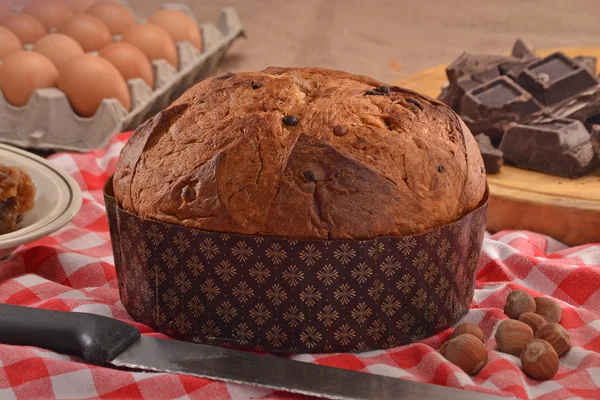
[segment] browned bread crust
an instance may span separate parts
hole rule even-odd
[[[171,106],[139,127],[121,153],[114,181],[115,196],[125,209],[142,217],[213,231],[299,238],[362,239],[420,233],[455,220],[478,205],[484,196],[486,180],[482,159],[472,134],[452,110],[440,102],[399,87],[388,87],[371,78],[321,68],[269,68],[261,72],[229,74],[206,80],[193,87]]]

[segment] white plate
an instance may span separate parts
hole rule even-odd
[[[0,144],[0,163],[10,166],[16,166],[21,167],[29,173],[36,188],[35,203],[34,208],[24,216],[16,231],[0,236],[0,259],[8,254],[10,250],[18,246],[46,236],[56,231],[73,219],[80,209],[82,202],[82,194],[79,186],[71,176],[53,166],[44,159],[28,152],[6,145]]]

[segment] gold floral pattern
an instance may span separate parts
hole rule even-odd
[[[263,303],[258,303],[255,307],[250,310],[250,315],[253,319],[257,325],[261,325],[265,323],[271,317],[271,313]]]
[[[204,270],[204,266],[201,262],[197,255],[193,255],[187,262],[186,264],[188,268],[191,272],[194,277],[198,277]]]
[[[384,237],[373,240],[347,241],[289,240],[267,237],[207,232],[139,218],[124,213],[125,226],[120,237],[120,260],[116,260],[123,304],[135,319],[177,339],[264,351],[307,352],[362,351],[410,343],[443,330],[462,317],[470,305],[485,221],[483,208],[453,224],[424,234],[396,238]],[[115,214],[108,213],[111,227],[115,225]]]
[[[266,281],[270,276],[271,274],[268,268],[265,267],[263,263],[259,262],[254,267],[250,269],[250,276],[255,279],[257,283],[262,283]]]
[[[248,260],[253,255],[253,251],[252,248],[247,245],[244,241],[241,241],[236,244],[236,246],[232,248],[232,252],[240,262],[244,262]]]
[[[365,303],[361,301],[351,312],[351,316],[358,322],[362,324],[363,323],[369,318],[372,313],[372,311],[370,307]]]
[[[237,274],[236,270],[230,262],[226,260],[225,260],[220,263],[219,264],[215,269],[216,274],[225,282],[227,282]]]
[[[174,251],[170,248],[168,248],[161,254],[161,258],[163,262],[167,265],[168,269],[172,269],[178,264],[178,260],[176,256]]]
[[[286,252],[279,244],[275,243],[266,251],[266,256],[276,265],[280,263],[287,257],[287,253]]]
[[[407,273],[402,276],[402,278],[396,283],[396,287],[405,295],[409,293],[412,289],[415,286],[416,282],[415,278],[409,273]]]
[[[398,261],[395,260],[393,256],[388,256],[380,266],[381,271],[387,276],[390,277],[396,272],[396,270],[400,269],[401,265]]]
[[[327,286],[331,285],[339,276],[337,270],[333,268],[329,263],[328,265],[326,265],[317,273],[317,277],[321,282]]]
[[[242,281],[233,289],[233,293],[234,295],[242,304],[247,302],[254,294],[254,290],[250,287],[246,281]]]
[[[299,255],[300,259],[306,263],[306,265],[311,266],[313,265],[320,260],[321,256],[321,252],[318,250],[316,250],[315,246],[311,245],[307,245],[302,252],[299,253]]]
[[[317,315],[318,320],[322,322],[325,327],[329,327],[330,326],[339,318],[339,314],[335,309],[334,307],[330,305],[325,305],[323,309],[318,312]]]
[[[394,298],[394,296],[388,295],[384,301],[381,306],[383,313],[389,317],[393,316],[397,309],[401,308],[401,302]]]
[[[188,308],[194,317],[198,317],[199,316],[205,311],[205,307],[198,296],[194,296],[188,303]]]
[[[184,293],[191,288],[191,281],[189,280],[184,272],[180,272],[176,277],[175,279],[175,283],[178,289],[181,293]]]
[[[274,305],[279,305],[284,301],[287,299],[287,294],[279,284],[274,284],[268,291],[267,289],[266,295],[269,300],[271,300]]]
[[[340,248],[334,251],[334,257],[343,265],[345,265],[349,263],[356,255],[356,251],[351,247],[347,244],[345,243],[340,246]]]
[[[371,277],[372,273],[372,268],[367,265],[367,264],[363,262],[364,263],[359,263],[356,268],[354,268],[351,272],[352,277],[356,279],[359,283],[363,283],[367,281]]]
[[[307,306],[311,307],[318,303],[321,299],[321,293],[312,285],[308,285],[300,294],[300,298]]]
[[[294,265],[291,265],[283,274],[283,278],[287,281],[289,285],[293,287],[299,284],[304,278],[304,273],[300,270]]]

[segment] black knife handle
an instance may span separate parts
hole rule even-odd
[[[15,345],[32,346],[81,357],[91,364],[101,365],[117,356],[140,337],[140,331],[134,326],[118,320],[94,314],[86,313],[56,311],[4,304],[0,304],[0,343]]]

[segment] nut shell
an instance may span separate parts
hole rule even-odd
[[[547,341],[555,350],[559,357],[564,355],[569,351],[571,347],[571,343],[570,336],[568,332],[564,327],[557,323],[547,323],[539,329],[535,335],[535,338]]]
[[[440,349],[440,353],[449,361],[456,365],[469,375],[475,375],[485,366],[488,360],[488,354],[486,349],[480,339],[470,334],[462,334],[445,343]]]
[[[531,327],[534,334],[535,335],[539,328],[546,324],[547,322],[543,317],[533,312],[527,312],[520,315],[518,320],[525,323]]]
[[[553,300],[549,298],[545,297],[535,297],[534,300],[536,304],[536,308],[535,312],[543,317],[549,323],[556,323],[560,322],[562,315],[562,310],[559,304]]]
[[[557,354],[553,347],[546,341],[539,339],[534,339],[527,343],[520,356],[523,369],[527,375],[537,380],[548,380],[553,378],[559,370],[559,359]]]
[[[498,349],[502,352],[514,355],[518,357],[527,343],[533,339],[533,332],[531,327],[524,323],[516,320],[509,319],[501,322],[498,327],[495,334],[495,338],[497,342]]]
[[[470,334],[476,337],[483,343],[485,342],[485,336],[483,331],[478,326],[471,323],[463,323],[456,328],[453,332],[451,338],[452,339],[464,334]]]
[[[520,290],[514,290],[508,295],[506,303],[504,308],[504,312],[509,318],[514,319],[519,319],[520,315],[526,312],[535,312],[536,308],[536,304],[533,297],[528,293],[524,291]]]

